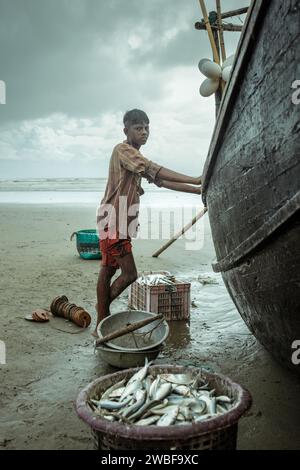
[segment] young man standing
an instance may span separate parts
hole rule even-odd
[[[139,203],[139,198],[144,192],[141,186],[141,177],[146,178],[149,182],[168,189],[197,194],[201,194],[201,177],[191,177],[175,172],[149,160],[142,155],[139,150],[141,146],[146,144],[149,134],[149,119],[144,111],[134,109],[125,113],[124,120],[124,132],[127,138],[124,142],[119,144],[114,148],[110,162],[108,179],[105,193],[97,212],[97,223],[100,240],[100,249],[102,253],[102,264],[97,285],[97,323],[96,328],[101,320],[110,314],[109,308],[112,301],[116,298],[133,282],[137,279],[137,271],[132,251],[131,238],[136,236],[138,226],[137,219]],[[111,280],[118,268],[122,269],[120,275],[111,285]],[[97,336],[96,329],[93,334]]]

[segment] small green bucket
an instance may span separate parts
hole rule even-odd
[[[70,239],[71,241],[76,234],[76,242],[77,250],[81,258],[90,260],[91,259],[101,259],[102,257],[99,245],[99,237],[97,231],[92,229],[90,230],[82,230],[72,233]]]

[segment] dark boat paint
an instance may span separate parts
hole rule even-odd
[[[232,75],[222,102],[204,171],[203,200],[209,210],[209,217],[217,258],[214,270],[221,272],[226,286],[243,319],[256,337],[278,360],[300,372],[300,366],[292,363],[293,342],[300,339],[300,195],[299,187],[300,175],[300,107],[292,102],[293,82],[300,78],[300,5],[298,0],[281,1],[277,0],[268,1],[256,0],[252,5],[239,45]]]

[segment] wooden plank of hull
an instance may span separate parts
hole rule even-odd
[[[273,0],[266,2],[256,0],[252,5],[238,49],[238,54],[231,79],[225,91],[204,171],[203,198],[208,207],[211,228],[218,261],[213,269],[222,272],[225,283],[240,312],[253,334],[278,358],[291,367],[292,340],[300,340],[300,292],[299,219],[300,197],[299,185],[300,177],[300,106],[292,103],[292,83],[300,77],[299,65],[300,61],[300,6],[298,0]]]
[[[222,273],[223,280],[235,304],[243,319],[251,331],[256,337],[275,358],[288,367],[293,368],[299,372],[299,365],[292,364],[293,342],[300,339],[300,306],[299,283],[300,249],[299,245],[300,233],[299,217],[295,215],[289,221],[276,232],[249,257],[244,259],[237,266]]]

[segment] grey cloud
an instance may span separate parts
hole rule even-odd
[[[41,117],[56,112],[79,116],[94,115],[109,109],[115,110],[126,107],[128,102],[141,101],[145,91],[152,99],[158,99],[161,92],[159,69],[171,64],[187,63],[194,58],[191,53],[194,33],[189,37],[188,31],[171,41],[169,47],[161,47],[160,39],[167,28],[174,27],[184,18],[192,20],[195,9],[192,3],[179,0],[132,0],[128,2],[118,0],[1,0],[0,34],[1,46],[0,56],[1,78],[7,83],[7,105],[0,117],[0,122]],[[150,30],[155,47],[143,63],[143,53],[124,48],[124,41],[131,31],[142,23]],[[142,69],[143,65],[150,61],[156,70],[152,70],[149,76],[140,76],[138,84],[130,68],[138,67]],[[119,47],[123,48],[123,57],[120,57]],[[126,56],[128,56],[128,70],[126,70]],[[123,60],[123,69],[119,63]]]
[[[57,175],[57,167],[47,160],[46,147],[49,157],[59,160],[61,155],[72,155],[73,161],[70,169],[70,163],[60,160],[59,170],[68,175],[69,170],[87,176],[99,171],[99,159],[102,158],[101,172],[105,172],[109,152],[108,147],[113,144],[121,128],[121,112],[134,106],[158,113],[161,128],[165,127],[173,114],[187,112],[184,122],[196,119],[195,128],[189,128],[190,140],[201,147],[201,152],[205,155],[213,122],[206,123],[206,112],[201,109],[213,105],[213,100],[199,103],[197,76],[200,84],[203,78],[197,69],[198,59],[212,56],[206,32],[197,32],[193,23],[201,18],[198,0],[0,0],[0,79],[5,80],[7,87],[7,104],[0,107],[0,175],[20,175],[24,169],[24,177],[31,174],[38,176]],[[53,141],[52,147],[43,141],[43,128],[59,130],[69,138],[72,133],[67,124],[69,120],[74,119],[80,122],[74,132],[80,134],[82,117],[91,119],[97,128],[104,133],[103,142],[98,149],[93,142],[87,141],[85,146],[66,144],[57,137]],[[176,93],[181,95],[181,103],[176,94],[170,100],[167,85],[176,81],[176,72],[184,76],[187,69],[193,74],[194,67],[196,79],[193,83],[193,96],[195,95],[195,109],[190,106],[191,90],[186,90],[184,85],[176,89]],[[180,155],[175,153],[178,145],[173,144],[174,136],[171,128],[159,149],[154,146],[155,153],[164,154],[166,165],[173,150],[180,166]],[[250,0],[223,0],[223,10],[244,6]],[[226,35],[226,43],[230,52],[234,50],[239,34]],[[113,126],[108,126],[100,120],[105,115],[118,116]],[[94,156],[95,161],[87,162],[83,157],[84,151]],[[206,0],[208,10],[215,8],[215,0]],[[137,36],[137,45],[129,44],[132,33]],[[42,137],[36,134],[34,126],[41,129]],[[54,146],[59,140],[59,153]],[[61,123],[57,117],[62,114],[64,118]],[[31,127],[22,127],[31,120]],[[175,69],[183,65],[186,71]],[[197,108],[202,112],[195,118]],[[110,134],[104,132],[107,128]]]

